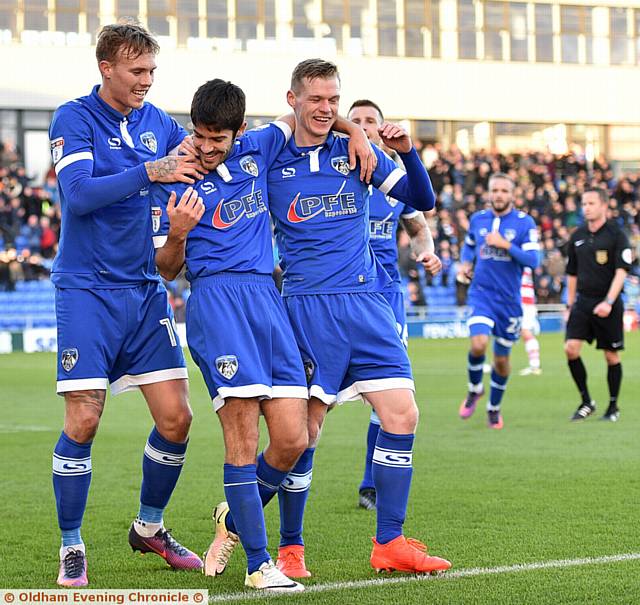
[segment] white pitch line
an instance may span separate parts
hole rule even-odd
[[[300,596],[305,594],[344,590],[418,582],[449,580],[461,578],[547,569],[571,567],[598,564],[604,564],[635,560],[640,560],[640,553],[628,553],[606,556],[533,562],[526,564],[518,564],[488,568],[470,568],[441,574],[436,576],[426,575],[416,575],[320,584],[306,586],[304,593],[294,593]],[[220,594],[209,597],[209,603],[259,599],[281,597],[290,595],[247,591],[234,593]]]

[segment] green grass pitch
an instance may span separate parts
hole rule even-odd
[[[412,340],[410,344],[421,416],[415,448],[413,482],[405,533],[428,542],[431,552],[452,560],[455,571],[640,552],[640,334],[627,334],[620,420],[616,425],[593,418],[576,425],[567,421],[579,401],[565,363],[560,334],[542,335],[543,376],[519,377],[516,372],[526,364],[522,343],[513,353],[514,371],[504,401],[504,431],[486,429],[484,410],[463,423],[456,412],[466,387],[466,340]],[[0,588],[55,588],[59,541],[51,483],[51,453],[62,425],[63,401],[54,394],[55,359],[52,354],[16,354],[0,356],[0,418],[2,507],[0,553]],[[126,541],[128,527],[137,510],[142,450],[152,423],[141,395],[135,393],[109,399],[93,451],[93,480],[82,533],[88,549],[90,588],[208,588],[211,597],[242,591],[245,557],[237,551],[224,575],[214,580],[192,572],[173,572],[158,557],[133,555]],[[357,508],[357,489],[361,476],[369,409],[359,403],[349,403],[330,413],[317,454],[305,525],[307,564],[314,574],[307,585],[360,581],[376,577],[368,564],[375,514]],[[419,603],[631,604],[640,602],[640,559],[617,562],[442,579],[331,589],[285,599],[297,603]],[[186,465],[164,519],[179,540],[201,554],[212,536],[211,507],[223,498],[222,481],[223,448],[220,429],[197,369],[191,364],[191,396],[194,418]],[[586,347],[583,354],[599,416],[607,402],[606,371],[602,353]],[[276,555],[278,530],[277,502],[267,508],[270,551]]]

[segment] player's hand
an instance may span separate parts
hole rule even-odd
[[[473,268],[471,263],[466,262],[461,263],[460,268],[456,277],[457,281],[463,284],[469,284],[472,279],[473,275]]]
[[[187,135],[180,144],[177,149],[178,154],[181,155],[190,156],[197,159],[198,154],[194,144],[193,139],[191,135]]]
[[[412,141],[407,131],[400,126],[389,122],[385,122],[377,129],[385,146],[399,153],[409,153],[413,147]]]
[[[609,316],[612,308],[606,301],[601,301],[593,310],[593,314],[601,318],[605,318]]]
[[[485,241],[490,246],[497,248],[510,249],[511,243],[503,237],[498,231],[493,231],[486,234]]]
[[[442,263],[440,259],[436,254],[432,253],[423,253],[416,258],[416,261],[422,263],[424,268],[431,276],[435,276],[441,271],[442,267]]]
[[[176,155],[185,156],[195,161],[198,166],[198,171],[202,174],[207,174],[210,172],[202,165],[199,154],[195,146],[192,135],[187,135],[176,149],[176,153],[171,155]]]
[[[377,157],[372,147],[366,134],[362,128],[359,128],[350,136],[348,149],[349,157],[349,164],[350,170],[355,170],[358,159],[360,162],[360,180],[368,184],[371,180],[372,175],[377,165]]]
[[[181,182],[192,185],[195,181],[203,178],[204,172],[200,163],[195,157],[183,155],[172,156],[170,155],[155,161],[144,163],[149,179],[153,182],[172,183],[177,182]]]
[[[189,187],[185,191],[176,205],[177,194],[172,191],[167,204],[167,213],[170,223],[170,231],[171,235],[179,239],[186,239],[188,234],[198,223],[206,210],[202,199],[193,188]]]

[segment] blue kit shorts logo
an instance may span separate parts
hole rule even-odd
[[[238,367],[238,361],[236,355],[227,355],[218,357],[215,361],[216,368],[221,375],[225,378],[230,379],[237,373]]]
[[[64,349],[61,354],[61,364],[63,368],[66,372],[70,372],[76,364],[78,360],[79,356],[78,350],[75,348],[68,349]]]

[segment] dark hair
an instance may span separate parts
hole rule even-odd
[[[501,172],[495,172],[490,175],[489,180],[489,184],[492,180],[499,179],[504,179],[510,182],[512,186],[512,188],[515,188],[515,182],[512,177],[505,173]]]
[[[207,82],[199,87],[193,97],[190,114],[193,127],[204,126],[219,131],[230,129],[236,134],[244,122],[246,101],[244,92],[237,86],[229,82],[218,79],[214,79]]]
[[[296,94],[299,92],[305,78],[310,81],[318,78],[327,79],[336,77],[340,83],[340,78],[337,66],[330,62],[320,59],[308,59],[298,64],[293,71],[291,81],[291,90]]]
[[[610,200],[608,193],[605,189],[597,187],[589,187],[584,190],[583,195],[587,193],[596,193],[602,203],[608,204]]]
[[[158,42],[146,29],[135,20],[126,18],[121,20],[117,23],[104,26],[99,33],[96,48],[96,57],[98,62],[103,61],[116,62],[119,54],[125,56],[129,59],[135,59],[145,53],[157,54],[160,49]]]
[[[370,100],[366,99],[361,99],[355,101],[348,110],[347,115],[355,108],[360,107],[371,107],[375,109],[378,113],[382,123],[384,121],[384,117],[382,112],[380,108],[377,104]]]

